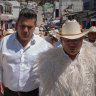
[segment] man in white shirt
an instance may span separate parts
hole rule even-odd
[[[4,96],[39,96],[39,77],[37,71],[38,68],[37,63],[37,57],[40,52],[46,51],[49,47],[46,41],[42,38],[36,35],[34,35],[34,32],[36,24],[37,17],[36,13],[32,10],[27,8],[25,8],[20,11],[19,17],[17,21],[16,26],[17,32],[10,35],[6,36],[1,40],[0,45],[0,83],[3,83],[5,87],[4,94]]]
[[[93,50],[86,44],[82,45],[83,40],[84,36],[89,32],[81,32],[79,23],[75,20],[69,20],[65,22],[62,27],[62,34],[57,36],[60,37],[60,42],[61,40],[62,47],[58,47],[53,49],[51,49],[46,52],[41,53],[38,60],[39,60],[38,64],[39,68],[40,80],[40,96],[96,96],[96,70],[96,62],[95,58],[94,53],[95,50]]]

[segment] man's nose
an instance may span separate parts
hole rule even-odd
[[[69,43],[70,46],[75,46],[76,44],[76,42],[72,41],[70,42]]]
[[[28,27],[26,25],[24,28],[25,33],[26,32],[28,32]]]

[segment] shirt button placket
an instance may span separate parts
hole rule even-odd
[[[20,72],[19,83],[19,87],[21,90],[22,86],[22,78],[23,74],[22,76],[23,73],[22,66],[24,62],[24,52],[22,48],[21,53],[21,61],[20,68]]]

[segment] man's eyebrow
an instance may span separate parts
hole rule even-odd
[[[33,27],[33,25],[29,25],[21,24],[21,26]]]

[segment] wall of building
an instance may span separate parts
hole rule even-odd
[[[93,3],[95,10],[96,8],[96,0],[94,0],[94,5]]]
[[[68,8],[70,6],[73,8],[69,8],[69,11],[76,12],[82,11],[83,9],[83,1],[81,0],[61,0],[59,1],[60,3],[60,13],[61,11],[60,15],[62,15],[66,12],[64,10]],[[71,9],[73,10],[70,10]]]
[[[11,14],[11,3],[10,3],[6,1],[0,1],[0,14]]]
[[[96,0],[83,0],[84,6],[84,10],[89,10],[96,9]]]
[[[15,18],[18,18],[19,13],[20,9],[20,3],[17,1],[7,1],[10,2],[12,5],[12,13]]]

